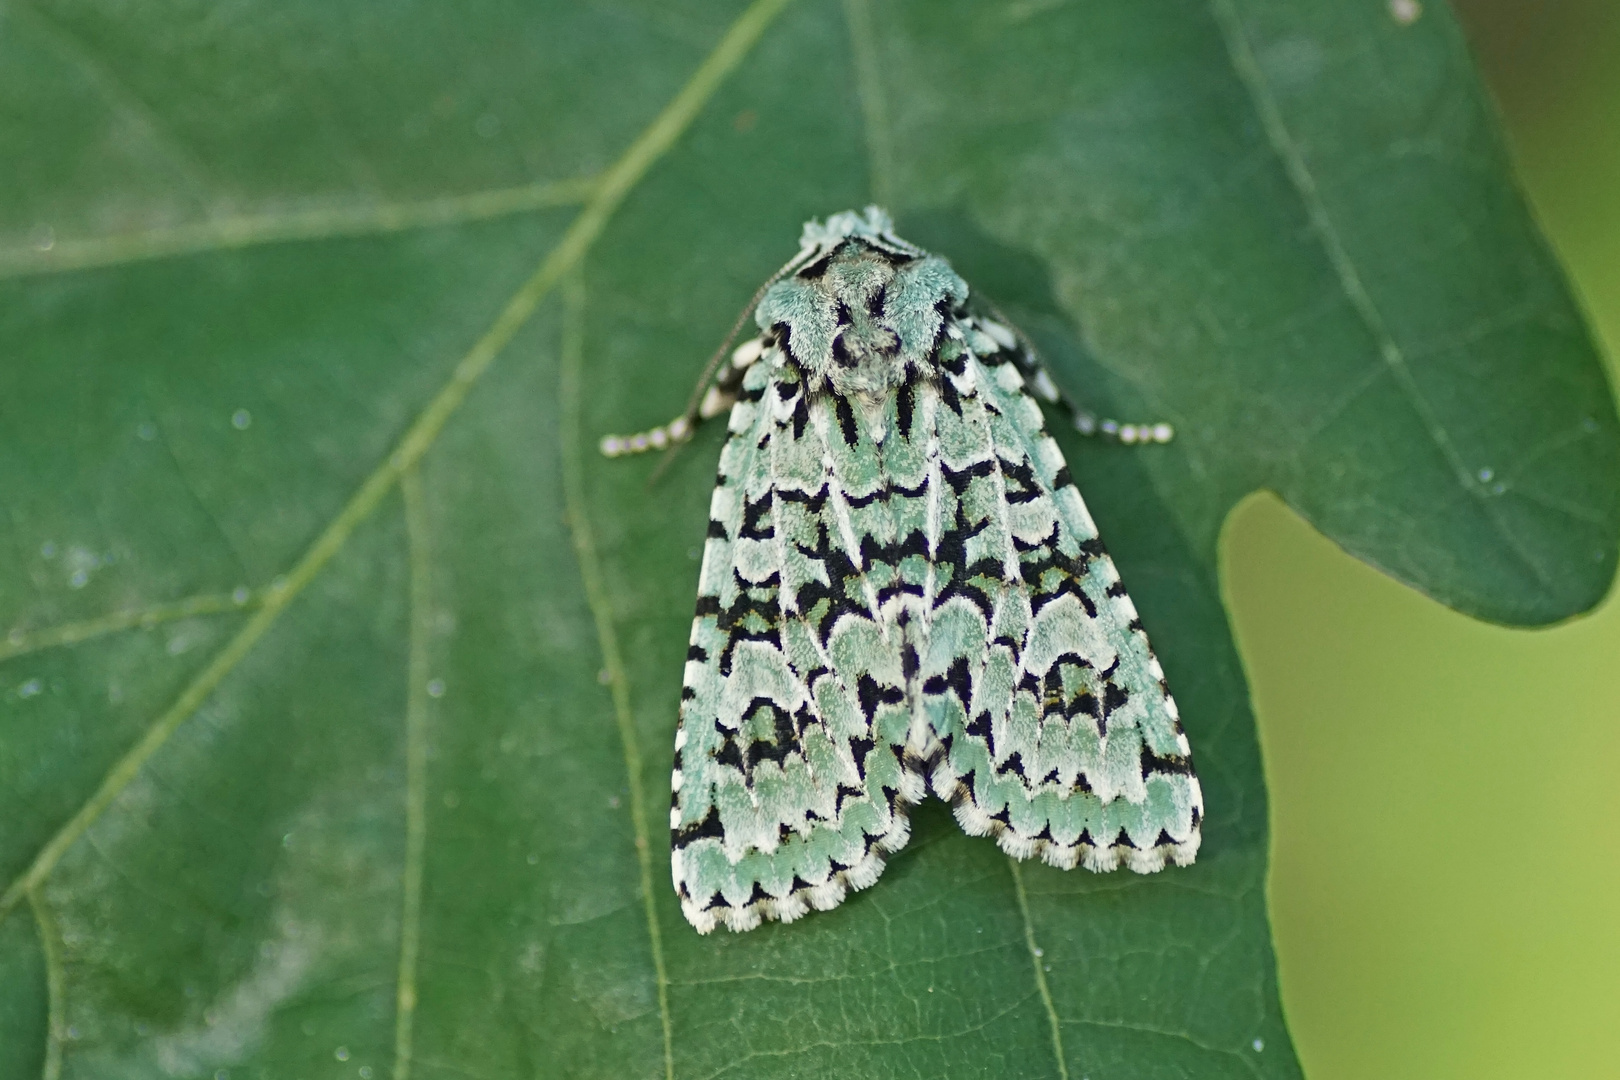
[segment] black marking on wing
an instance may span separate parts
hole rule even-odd
[[[762,540],[774,539],[775,535],[774,521],[772,516],[773,502],[770,492],[756,501],[745,501],[743,509],[742,523],[738,534],[739,538]]]
[[[832,401],[839,428],[846,445],[853,447],[858,443],[858,431],[852,407],[846,397],[838,394],[829,394]]]
[[[681,849],[700,839],[709,838],[723,838],[724,830],[721,822],[718,808],[712,804],[707,814],[701,821],[682,828],[672,829],[672,846],[676,849]]]
[[[857,694],[862,712],[869,723],[875,720],[876,711],[879,704],[899,704],[905,701],[905,692],[897,687],[882,687],[868,673],[862,673],[857,681]]]

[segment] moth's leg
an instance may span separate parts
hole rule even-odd
[[[747,369],[758,360],[766,347],[767,338],[762,335],[746,342],[733,351],[730,358],[711,379],[706,371],[704,378],[709,381],[706,389],[701,381],[694,397],[697,405],[668,423],[646,431],[629,435],[610,435],[601,439],[600,450],[605,456],[614,457],[668,448],[687,440],[703,422],[729,410],[736,400]]]
[[[1054,383],[1030,342],[1009,323],[997,318],[976,316],[973,323],[996,343],[1000,355],[1008,357],[1018,367],[1027,387],[1037,398],[1059,408],[1069,416],[1073,427],[1080,434],[1126,444],[1167,443],[1174,437],[1173,427],[1166,422],[1132,423],[1101,417],[1076,405]]]

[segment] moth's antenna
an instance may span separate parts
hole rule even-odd
[[[671,427],[679,426],[687,438],[673,439],[647,480],[649,489],[667,469],[681,446],[687,440],[699,421],[701,404],[720,366],[725,360],[733,342],[770,287],[777,283],[802,261],[806,253],[802,251],[763,283],[739,314],[717,350],[708,361],[685,409]]]
[[[1033,340],[1015,321],[1009,318],[993,300],[981,298],[980,303],[991,316],[1008,329],[1033,362],[1033,369],[1024,371],[1029,389],[1038,397],[1052,404],[1061,406],[1068,414],[1076,431],[1083,435],[1126,444],[1168,443],[1174,436],[1174,427],[1167,422],[1145,423],[1122,423],[1116,419],[1102,418],[1079,406],[1055,384],[1048,373],[1047,366]]]
[[[681,415],[691,422],[697,419],[702,397],[729,351],[733,342],[769,288],[777,282],[785,272],[785,268],[776,273],[761,286],[742,310],[718,348],[707,363],[686,408]]]

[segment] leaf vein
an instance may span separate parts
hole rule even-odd
[[[432,622],[431,534],[419,468],[414,464],[400,476],[407,537],[410,612],[405,727],[406,758],[405,845],[401,893],[401,923],[397,981],[393,1080],[409,1080],[412,1064],[426,833],[428,688],[429,650]]]
[[[1070,1080],[1062,1038],[1061,1025],[1053,998],[1048,985],[1042,960],[1043,953],[1037,942],[1019,861],[1010,857],[1007,860],[1022,922],[1025,942],[1033,971],[1035,984],[1049,1021],[1051,1043],[1055,1056],[1060,1080]]]
[[[873,981],[895,975],[912,968],[967,961],[979,957],[1003,953],[1014,947],[1010,941],[975,949],[906,961],[892,960],[885,966],[868,971],[843,973],[824,976],[808,977],[756,972],[723,975],[707,979],[689,979],[673,980],[672,985],[689,988],[696,987],[752,983],[812,986],[823,986],[841,983]]]
[[[843,0],[856,77],[855,91],[861,107],[870,176],[870,190],[873,201],[889,209],[893,195],[893,146],[888,103],[883,87],[876,32],[868,0]]]
[[[1031,994],[1015,1000],[996,1012],[961,1028],[936,1034],[886,1039],[859,1039],[841,1040],[825,1039],[772,1050],[751,1050],[702,1078],[702,1080],[713,1080],[737,1070],[753,1060],[795,1056],[816,1050],[852,1047],[881,1047],[902,1046],[920,1043],[939,1043],[967,1037],[988,1029],[1023,1006],[1035,994]]]
[[[22,15],[50,44],[59,55],[78,68],[112,110],[145,135],[150,145],[167,159],[174,172],[199,193],[208,191],[208,168],[199,156],[181,139],[171,123],[155,109],[111,66],[95,55],[94,51],[74,33],[34,5],[14,0],[6,9],[11,16]]]
[[[199,222],[119,234],[55,240],[46,248],[34,246],[0,249],[0,280],[97,268],[168,257],[208,253],[276,243],[305,242],[403,232],[423,228],[456,225],[586,202],[597,181],[590,177],[529,184],[412,201],[345,204],[286,211],[212,217]]]
[[[1288,127],[1279,104],[1257,60],[1233,0],[1210,0],[1212,13],[1224,39],[1232,66],[1252,101],[1269,142],[1304,209],[1346,299],[1376,345],[1379,356],[1460,487],[1473,497],[1508,551],[1518,558],[1540,585],[1551,592],[1553,580],[1509,530],[1416,383],[1405,352],[1394,337],[1372,297],[1329,214],[1309,165]]]
[[[263,594],[262,590],[245,594],[201,594],[139,608],[128,608],[90,619],[65,623],[30,631],[15,627],[0,643],[0,661],[51,648],[70,646],[101,636],[129,629],[148,629],[167,622],[208,615],[255,610],[262,602]]]
[[[628,778],[630,809],[643,905],[653,963],[662,1034],[665,1080],[674,1078],[672,1029],[669,1005],[669,986],[652,878],[649,833],[642,789],[643,763],[631,708],[628,680],[612,618],[611,604],[588,515],[580,450],[580,374],[583,363],[585,286],[577,270],[564,283],[564,327],[560,366],[559,395],[561,418],[559,434],[566,522],[575,550],[577,565],[597,634]]]
[[[1210,1044],[1195,1038],[1187,1032],[1159,1028],[1149,1025],[1081,1018],[1071,1018],[1061,1021],[1065,1024],[1109,1030],[1118,1030],[1157,1036],[1185,1042],[1202,1051],[1232,1057],[1242,1062],[1251,1075],[1259,1076],[1263,1075],[1257,1063],[1249,1056],[1238,1050]]]
[[[46,969],[47,1009],[46,1051],[41,1080],[60,1080],[66,1028],[65,1009],[65,972],[60,950],[60,935],[46,903],[39,889],[29,889],[28,897],[33,915]]]

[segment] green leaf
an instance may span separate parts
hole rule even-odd
[[[101,6],[57,0],[0,14],[0,152],[14,179],[0,195],[0,527],[11,558],[0,577],[0,1075],[60,1077],[959,1076],[1100,1078],[1298,1076],[1279,1006],[1265,909],[1266,799],[1251,717],[1214,570],[1221,521],[1247,491],[1272,487],[1346,549],[1464,612],[1525,625],[1562,618],[1594,604],[1612,576],[1620,521],[1620,433],[1606,383],[1563,282],[1520,202],[1457,30],[1444,8],[1272,0],[1112,4],[833,0],[438,8]],[[684,645],[719,431],[707,428],[649,490],[651,462],[599,460],[595,438],[667,419],[755,286],[794,250],[799,222],[875,198],[1036,336],[1073,394],[1118,416],[1174,421],[1178,441],[1149,451],[1065,441],[1072,467],[1153,635],[1193,740],[1210,812],[1198,865],[1146,878],[1015,865],[929,804],[878,886],[796,924],[699,938],[682,920],[666,877],[662,820]]]

